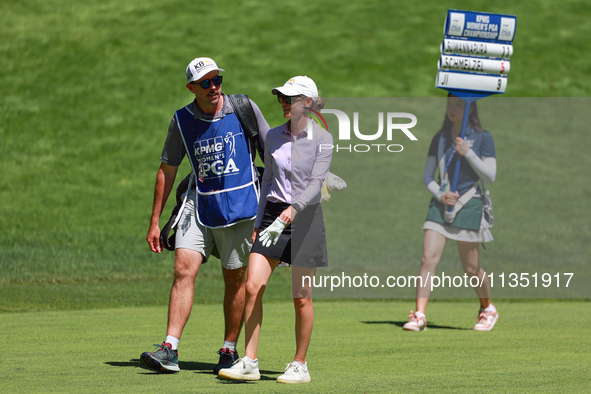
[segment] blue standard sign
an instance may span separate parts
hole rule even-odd
[[[447,38],[461,38],[490,41],[503,43],[512,42],[514,37],[516,26],[516,16],[486,13],[481,13],[468,11],[448,10],[444,33]]]
[[[510,70],[510,59],[513,54],[513,41],[516,28],[516,16],[468,11],[448,10],[444,28],[444,39],[441,45],[441,56],[438,62],[438,72],[436,82],[436,87],[448,90],[456,90],[484,94],[504,93],[507,86],[507,76]]]

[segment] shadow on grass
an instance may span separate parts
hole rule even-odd
[[[186,370],[195,371],[200,374],[213,374],[213,369],[217,364],[210,363],[196,362],[180,362],[181,370]],[[283,372],[279,372],[267,370],[260,370],[261,376],[261,380],[275,380],[275,378],[267,378],[261,375],[263,374],[280,374]],[[224,383],[245,383],[242,381],[238,381],[240,382],[235,381],[223,380]]]
[[[132,359],[132,360],[125,362],[121,361],[121,362],[114,361],[110,362],[105,362],[105,364],[116,367],[132,367],[140,369],[144,371],[142,374],[150,375],[155,374],[153,375],[160,374],[169,374],[166,372],[156,371],[146,367],[142,365],[139,359]]]
[[[185,362],[178,362],[182,372],[183,371],[194,371],[199,374],[209,374],[213,375],[213,370],[216,365],[217,364],[200,362]],[[114,361],[110,362],[105,362],[105,364],[115,367],[131,367],[138,368],[144,371],[143,374],[151,375],[164,374],[170,374],[170,372],[157,371],[144,366],[139,359],[132,359],[126,362],[118,362]],[[282,371],[261,370],[261,380],[277,380],[275,378],[264,376],[262,374],[274,374],[278,375],[282,373]],[[219,379],[220,383],[228,384],[237,383],[235,384],[248,383],[252,382],[240,381],[234,381]]]
[[[196,362],[190,362],[182,361],[178,363],[181,369],[181,370],[190,371],[196,371],[196,373],[209,373],[213,374],[213,368],[217,365],[212,363]],[[141,369],[145,371],[145,374],[165,374],[168,372],[157,371],[149,368],[145,366],[141,363],[139,359],[132,359],[126,362],[106,362],[104,363],[116,367],[133,367]]]
[[[217,380],[218,384],[228,385],[237,384],[256,384],[257,381],[248,381],[228,380],[217,377]],[[260,370],[261,375],[259,381],[274,381],[278,378],[275,377],[265,376],[262,374],[280,374],[281,372],[270,371],[266,371]]]
[[[362,324],[385,324],[394,325],[402,328],[403,326],[407,321],[361,321]],[[427,325],[428,329],[436,329],[457,330],[472,330],[468,328],[459,327],[445,326],[443,326],[430,323]]]

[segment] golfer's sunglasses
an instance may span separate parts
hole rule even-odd
[[[217,75],[219,76],[216,76],[211,79],[207,79],[200,82],[191,82],[191,84],[195,85],[195,84],[199,85],[204,89],[209,89],[212,84],[215,86],[219,86],[223,82],[223,78],[221,75]]]
[[[291,105],[293,100],[296,99],[296,102],[298,98],[299,99],[303,98],[303,96],[287,96],[279,94],[277,96],[279,104],[283,104],[284,102]]]

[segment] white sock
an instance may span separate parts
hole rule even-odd
[[[253,360],[247,356],[245,356],[244,355],[243,360],[248,362],[253,366],[259,367],[258,366],[258,359]]]
[[[486,308],[482,310],[484,311],[482,312],[496,312],[496,309],[492,303]]]
[[[172,350],[178,350],[178,346],[180,341],[179,339],[173,336],[167,335],[165,342],[168,343],[170,343],[172,346]]]
[[[426,319],[426,315],[424,313],[420,312],[416,311],[418,312],[415,312],[415,315],[420,318],[421,318],[421,317]]]
[[[226,340],[225,339],[222,349],[230,348],[229,349],[235,352],[236,350],[236,346],[237,342],[230,342]]]

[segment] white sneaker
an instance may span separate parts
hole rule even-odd
[[[403,329],[405,330],[416,331],[426,330],[427,329],[427,325],[426,318],[417,316],[415,312],[411,310],[409,316],[409,322],[408,322],[403,325]]]
[[[479,310],[478,323],[474,326],[474,330],[481,331],[491,331],[494,327],[497,321],[498,321],[499,315],[495,308],[493,311],[487,312],[482,308]]]
[[[277,380],[278,383],[289,383],[293,384],[300,383],[306,383],[311,381],[307,365],[302,364],[301,362],[293,361],[287,365],[284,374],[278,377]]]
[[[258,365],[258,361],[246,360],[242,358],[236,360],[232,366],[232,367],[219,370],[218,376],[225,379],[234,380],[249,381],[260,380],[260,374]]]

